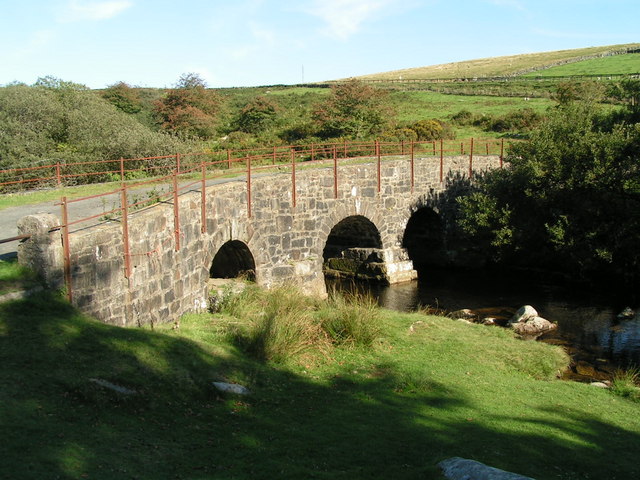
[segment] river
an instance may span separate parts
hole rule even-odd
[[[462,309],[504,308],[514,310],[524,305],[532,305],[541,316],[558,324],[557,330],[540,338],[541,341],[563,345],[572,356],[574,365],[586,363],[594,367],[604,377],[610,377],[616,368],[640,367],[640,310],[637,305],[626,303],[624,298],[616,298],[615,294],[610,294],[577,291],[558,283],[542,282],[524,274],[507,276],[487,271],[463,271],[431,269],[420,272],[419,281],[388,286],[373,284],[358,284],[356,288],[352,282],[327,280],[328,289],[336,288],[341,291],[351,291],[355,288],[359,291],[370,293],[383,307],[399,311],[413,311],[427,306],[449,312]],[[624,318],[618,316],[626,307],[632,307],[633,313]]]

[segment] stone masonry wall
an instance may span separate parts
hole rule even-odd
[[[291,174],[287,172],[252,177],[252,217],[248,219],[246,181],[238,180],[207,187],[206,205],[207,217],[206,233],[202,233],[200,201],[200,192],[191,192],[179,196],[180,228],[180,250],[176,249],[172,203],[165,203],[129,214],[129,231],[131,275],[125,279],[122,226],[118,219],[75,232],[70,236],[71,284],[74,305],[105,323],[130,326],[175,321],[184,313],[206,309],[208,273],[215,254],[226,241],[239,240],[247,245],[255,260],[257,283],[266,287],[293,281],[309,294],[325,295],[322,253],[331,229],[347,216],[361,215],[369,219],[380,232],[383,248],[400,247],[406,225],[419,199],[442,190],[445,185],[440,182],[439,157],[415,158],[415,191],[411,192],[410,159],[402,157],[382,162],[380,194],[377,188],[377,163],[341,165],[338,172],[338,196],[334,197],[333,167],[304,169],[299,165],[296,180],[296,206],[293,205]],[[62,245],[54,241],[34,248],[33,242],[43,242],[40,234],[27,242],[19,254],[21,263],[35,262],[29,253],[35,251],[50,264],[41,267],[46,272],[61,272]],[[444,158],[444,175],[450,172],[468,175],[469,156]],[[498,156],[476,156],[473,162],[475,171],[499,166]]]

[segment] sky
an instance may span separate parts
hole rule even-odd
[[[32,85],[39,77],[50,76],[96,88],[102,88],[123,81],[132,86],[164,88],[174,86],[183,73],[196,73],[211,87],[234,87],[305,83],[344,78],[373,73],[489,57],[598,46],[640,42],[640,0],[224,0],[0,0],[0,86],[16,81]]]

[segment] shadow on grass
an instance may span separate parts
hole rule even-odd
[[[47,478],[236,479],[369,478],[394,479],[441,478],[436,463],[451,456],[470,457],[501,468],[539,478],[634,478],[639,471],[635,459],[623,453],[640,442],[640,435],[586,416],[583,411],[541,410],[544,420],[475,409],[471,398],[452,381],[447,385],[428,379],[417,385],[388,364],[370,365],[357,370],[352,366],[337,364],[335,375],[321,379],[250,361],[232,348],[213,350],[171,334],[113,327],[88,320],[55,296],[44,295],[37,301],[0,304],[0,416],[3,434],[0,444],[0,477],[16,479]],[[254,391],[250,397],[225,397],[213,391],[211,380],[242,381]],[[89,381],[97,377],[136,391],[136,395],[122,395]]]

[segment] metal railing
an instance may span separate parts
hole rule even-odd
[[[290,174],[292,207],[296,207],[297,201],[296,178],[300,169],[315,165],[329,167],[332,173],[334,198],[338,198],[340,177],[339,166],[352,164],[365,159],[377,164],[377,192],[381,191],[382,183],[381,166],[384,157],[401,157],[410,160],[410,186],[412,193],[415,185],[415,171],[414,164],[416,156],[431,158],[439,164],[439,181],[444,181],[444,157],[468,155],[468,173],[472,175],[475,155],[498,155],[502,168],[505,148],[505,141],[501,139],[480,140],[471,138],[467,140],[442,140],[427,142],[379,142],[315,144],[300,146],[275,147],[247,150],[226,151],[215,160],[211,158],[212,153],[186,154],[138,159],[119,159],[117,169],[104,171],[120,175],[120,187],[111,191],[74,199],[63,196],[56,205],[61,207],[61,226],[50,229],[50,233],[60,230],[63,248],[65,284],[69,301],[73,298],[70,243],[71,227],[94,220],[119,218],[122,228],[124,267],[124,276],[129,279],[132,273],[131,260],[133,256],[148,256],[156,252],[144,252],[132,253],[130,249],[128,219],[132,211],[164,201],[173,203],[173,248],[178,252],[181,248],[180,210],[178,204],[179,195],[195,186],[199,187],[201,198],[201,233],[207,233],[207,214],[206,195],[209,181],[227,177],[245,180],[247,217],[252,218],[252,180],[256,175],[271,172]],[[69,206],[108,196],[119,198],[119,206],[87,217],[71,220]],[[150,199],[142,200],[132,199],[131,191],[158,184],[170,185],[169,191],[155,195]],[[128,172],[155,172],[161,168],[173,170],[168,174],[133,183],[125,182]],[[165,160],[170,158],[174,163],[160,167],[143,165],[136,169],[131,168],[126,162]],[[46,179],[62,183],[63,178],[69,178],[55,164],[55,176]],[[28,239],[31,235],[21,235],[0,240],[3,243]],[[5,183],[14,184],[19,180],[11,180]],[[92,162],[99,165],[109,162]]]

